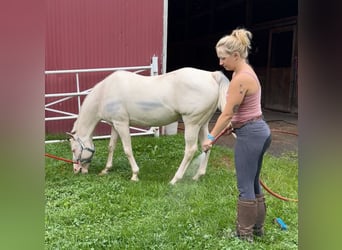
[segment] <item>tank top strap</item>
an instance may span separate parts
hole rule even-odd
[[[239,73],[244,73],[249,75],[259,83],[259,80],[255,75],[248,71],[242,71]]]

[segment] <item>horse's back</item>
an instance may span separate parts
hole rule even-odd
[[[154,76],[150,76],[142,75],[127,71],[117,71],[108,76],[104,81],[107,84],[118,86],[126,82],[128,87],[134,87],[141,84],[145,85],[164,84],[177,84],[178,87],[180,87],[180,84],[199,84],[204,81],[207,81],[213,83],[214,78],[213,77],[212,72],[194,68],[188,67],[184,67],[186,68],[182,68],[163,74]]]
[[[101,82],[101,87],[105,89],[103,94],[118,98],[123,97],[130,96],[130,99],[134,98],[139,99],[154,99],[156,98],[161,99],[166,98],[169,96],[176,95],[180,98],[190,97],[195,98],[202,95],[212,93],[213,95],[217,91],[218,85],[211,72],[194,68],[182,68],[165,74],[154,76],[145,76],[126,71],[118,71],[113,73]]]
[[[131,124],[142,125],[164,125],[177,120],[182,116],[206,116],[206,113],[212,113],[217,107],[218,94],[219,88],[211,72],[193,68],[182,68],[162,75],[154,76],[145,76],[126,71],[118,71],[112,74],[102,81],[97,88],[97,98],[101,103],[102,110],[101,113],[108,119],[119,119],[116,117],[127,117]]]
[[[214,77],[213,76],[212,72],[198,69],[194,68],[181,68],[181,69],[173,71],[165,75],[165,79],[166,81],[170,80],[167,98],[170,98],[169,102],[173,104],[173,100],[178,100],[174,102],[175,104],[180,103],[183,110],[183,112],[201,112],[209,106],[216,105],[218,96],[219,86]]]

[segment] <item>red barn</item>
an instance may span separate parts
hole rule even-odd
[[[45,124],[47,134],[64,133],[71,130],[75,117],[78,113],[79,103],[83,101],[84,96],[77,97],[76,95],[67,97],[63,94],[85,91],[104,78],[111,71],[97,72],[82,72],[89,69],[146,66],[150,66],[153,55],[158,58],[157,64],[158,72],[165,72],[166,50],[166,7],[162,0],[150,0],[146,1],[136,0],[47,0],[46,53],[46,74],[45,89],[46,97],[45,114],[46,120]],[[95,133],[107,133],[110,129],[106,124],[96,128]],[[150,74],[148,69],[140,74]],[[71,70],[81,70],[78,74]],[[58,119],[63,116],[69,117],[65,119]]]

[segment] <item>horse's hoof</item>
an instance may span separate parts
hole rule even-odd
[[[195,174],[197,175],[193,176],[192,180],[197,181],[199,180],[202,175],[203,177],[203,174]]]
[[[109,171],[108,169],[104,169],[97,175],[102,176],[106,175],[110,172]]]
[[[170,182],[171,185],[175,185],[177,181],[178,180],[172,179]]]
[[[132,176],[131,181],[138,182],[139,181],[138,177],[133,177]]]

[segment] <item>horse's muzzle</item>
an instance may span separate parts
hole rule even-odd
[[[74,164],[73,168],[73,172],[76,174],[80,172],[82,170],[82,166],[79,164]]]
[[[88,168],[87,166],[83,166],[79,163],[80,164],[74,164],[73,169],[74,174],[82,173],[83,174],[87,174],[88,172]]]

